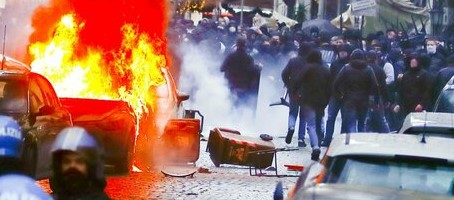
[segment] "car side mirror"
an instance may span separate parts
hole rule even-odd
[[[54,108],[50,106],[46,105],[42,107],[41,107],[38,112],[37,115],[37,116],[48,115],[53,114],[55,112],[55,108]]]

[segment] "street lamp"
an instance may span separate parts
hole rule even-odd
[[[434,6],[430,11],[430,15],[432,27],[432,35],[438,35],[439,30],[443,22],[443,15],[444,13],[442,8]]]

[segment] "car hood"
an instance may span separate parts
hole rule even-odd
[[[414,200],[422,199],[420,200],[435,200],[454,199],[448,196],[434,195],[413,191],[405,190],[401,190],[389,188],[376,187],[357,185],[335,184],[319,184],[319,185],[310,187],[303,189],[298,190],[296,194],[292,199],[296,200],[303,199],[312,199],[335,200],[362,200],[366,199],[371,200],[392,200],[394,199],[399,200],[403,199]]]

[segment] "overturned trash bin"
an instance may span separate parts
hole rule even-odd
[[[207,150],[210,154],[210,157],[216,167],[218,167],[222,164],[230,164],[248,166],[252,166],[256,168],[262,169],[268,167],[272,165],[273,161],[274,153],[264,154],[250,154],[249,152],[257,151],[262,150],[274,150],[275,148],[274,144],[268,141],[264,141],[258,138],[243,136],[238,131],[234,130],[227,129],[221,128],[214,128],[210,133],[207,146]]]

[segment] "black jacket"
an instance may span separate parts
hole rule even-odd
[[[331,93],[331,88],[330,73],[328,69],[319,63],[310,63],[306,66],[307,68],[303,74],[298,79],[299,84],[298,92],[301,96],[300,103],[302,105],[307,105],[317,110],[320,109],[324,109],[327,105],[329,101]]]
[[[446,59],[441,53],[437,51],[435,54],[428,54],[428,55],[430,59],[430,65],[428,68],[428,72],[430,72],[434,77],[442,68],[446,67]]]
[[[227,56],[223,63],[221,67],[221,72],[225,72],[225,77],[229,82],[230,88],[241,89],[249,89],[253,87],[254,81],[257,77],[260,72],[260,69],[254,65],[254,61],[252,57],[247,54],[245,50],[237,50]]]
[[[65,193],[59,193],[61,194],[55,193],[57,192],[52,193],[52,197],[56,200],[111,200],[108,196],[104,191],[104,189],[98,188],[90,188],[92,189],[88,189],[85,191],[73,191],[75,192],[71,194]]]
[[[290,98],[295,98],[297,85],[298,83],[296,80],[299,75],[300,77],[300,75],[306,67],[305,68],[306,63],[303,57],[301,56],[297,56],[297,57],[290,59],[288,63],[283,70],[281,76],[285,86],[287,89],[290,96]]]
[[[380,67],[376,64],[369,63],[369,66],[372,68],[377,82],[376,83],[378,89],[377,92],[375,101],[378,103],[380,103],[377,101],[381,100],[383,102],[381,103],[388,102],[389,102],[389,100],[386,82],[386,75],[382,67]]]
[[[417,105],[421,104],[425,110],[430,109],[430,101],[431,103],[430,96],[431,85],[430,74],[426,70],[420,68],[416,69],[410,69],[403,75],[402,79],[399,84],[400,85],[399,90],[400,98],[399,98],[402,109],[403,114],[406,115],[411,112],[414,112]]]
[[[330,76],[331,88],[333,91],[333,84],[337,76],[343,67],[347,64],[349,60],[347,56],[347,58],[341,59],[336,59],[330,66]],[[340,94],[338,93],[332,93],[332,97],[335,98],[340,98]]]
[[[365,61],[361,60],[352,60],[348,65],[344,66],[335,79],[333,88],[335,93],[339,93],[340,94],[344,104],[348,104],[358,106],[369,106],[369,98],[376,95],[377,90],[377,86],[375,83],[373,75],[372,70]]]

